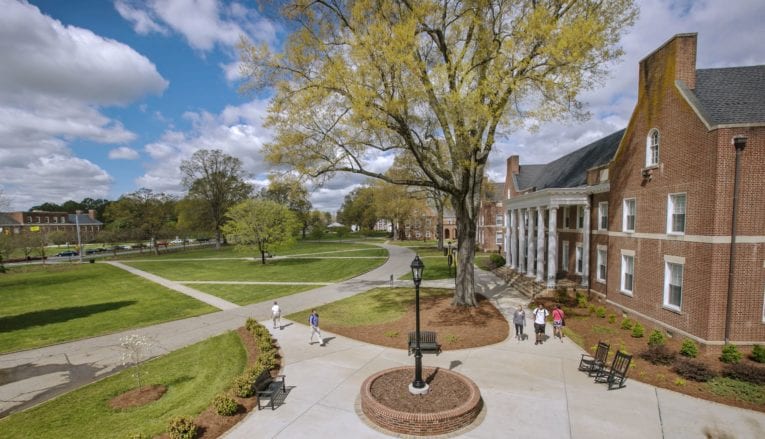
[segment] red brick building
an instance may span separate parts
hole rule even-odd
[[[58,231],[64,231],[72,242],[76,242],[77,225],[79,228],[82,242],[88,242],[93,241],[104,225],[95,218],[95,210],[90,210],[86,215],[80,211],[75,214],[70,214],[63,212],[30,211],[0,212],[0,232],[9,235],[16,235],[39,232],[44,235],[51,232]]]
[[[618,307],[706,344],[736,343],[749,344],[765,342],[765,66],[696,69],[696,34],[678,34],[639,63],[638,101],[626,129],[612,134],[546,165],[520,165],[517,155],[508,159],[504,207],[508,226],[507,255],[508,266],[554,288],[559,278],[572,278]]]

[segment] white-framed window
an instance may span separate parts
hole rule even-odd
[[[634,251],[622,250],[621,259],[621,277],[620,288],[621,292],[629,295],[633,295],[634,283],[634,259],[635,255]]]
[[[598,230],[608,230],[608,202],[600,202],[598,205]]]
[[[502,214],[496,214],[495,220],[495,224],[498,226],[503,226],[504,224],[504,215]]]
[[[646,142],[646,161],[645,163],[646,167],[653,166],[657,165],[659,161],[659,148],[660,140],[659,131],[654,128],[649,133]]]
[[[58,217],[53,217],[54,223],[58,223]]]
[[[500,245],[503,244],[503,238],[504,240],[503,233],[501,232],[496,232],[496,236],[495,240],[496,244]]]
[[[602,182],[608,181],[609,177],[609,169],[607,168],[603,168],[605,169],[600,170],[599,175],[599,181]]]
[[[563,209],[563,224],[565,229],[569,229],[570,227],[570,223],[569,206],[565,206]]]
[[[682,301],[684,259],[665,256],[665,270],[664,293],[664,307],[677,311],[681,311]]]
[[[569,241],[562,241],[561,246],[561,263],[562,271],[567,272],[569,271]]]
[[[607,247],[602,245],[598,245],[597,250],[597,268],[596,279],[601,282],[605,282],[607,275]]]
[[[575,274],[583,274],[583,248],[581,243],[576,243],[575,252]]]
[[[65,223],[66,222],[65,217],[62,216],[61,219],[61,223]]]
[[[684,234],[685,230],[686,202],[686,194],[682,193],[668,194],[667,215],[667,234]]]
[[[623,199],[623,219],[622,223],[624,232],[635,232],[636,212],[636,198]]]
[[[27,222],[30,223],[32,223],[32,217],[30,216],[27,217]]]
[[[577,229],[583,229],[584,227],[584,217],[585,211],[584,206],[579,205],[581,206],[577,206],[577,223],[576,225]]]

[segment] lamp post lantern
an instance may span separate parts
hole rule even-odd
[[[424,265],[417,254],[411,264],[412,274],[416,292],[415,301],[416,320],[415,337],[415,376],[413,381],[408,388],[412,394],[424,394],[428,392],[428,386],[422,378],[422,355],[420,347],[420,308],[419,291]]]

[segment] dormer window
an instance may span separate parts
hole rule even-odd
[[[657,129],[652,129],[649,133],[647,140],[646,147],[646,167],[658,165],[659,157],[659,133]]]

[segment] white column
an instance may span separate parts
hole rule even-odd
[[[535,254],[535,243],[534,239],[535,223],[535,217],[533,208],[529,208],[528,213],[527,246],[526,276],[533,277],[535,276],[534,258]]]
[[[541,205],[537,210],[537,231],[536,254],[536,281],[541,283],[544,279],[545,248],[545,233],[544,220],[544,209]]]
[[[581,285],[586,288],[589,288],[589,270],[590,250],[589,246],[590,238],[590,207],[588,202],[584,207],[583,229],[582,256],[582,280]]]
[[[528,225],[527,218],[527,208],[517,210],[519,214],[518,219],[518,247],[517,254],[518,262],[517,267],[519,273],[525,273],[526,269],[526,263],[527,229]]]
[[[548,255],[547,288],[555,288],[556,284],[557,264],[557,205],[549,206],[548,213]]]
[[[508,255],[507,259],[509,263],[510,268],[515,269],[518,267],[517,254],[518,237],[517,230],[518,225],[517,216],[517,209],[513,209],[509,211],[509,236]]]

